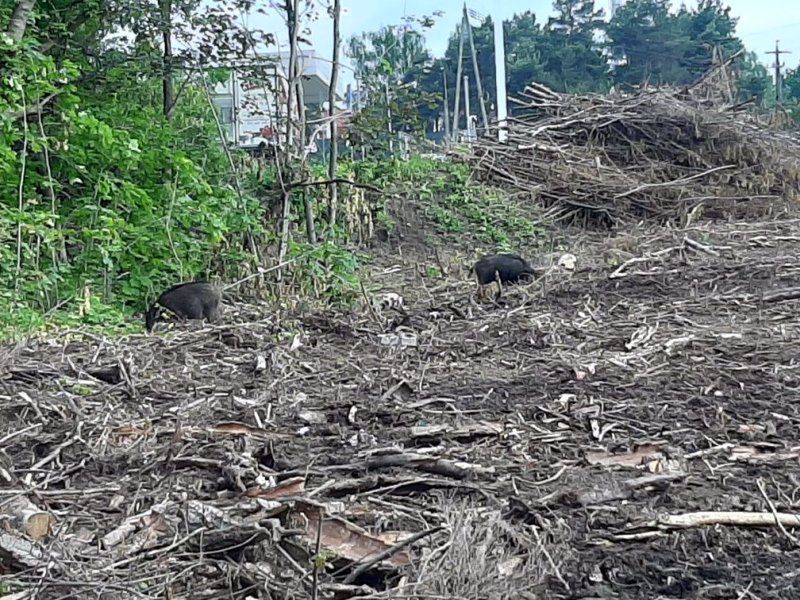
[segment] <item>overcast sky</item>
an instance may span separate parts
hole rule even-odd
[[[362,31],[376,30],[385,25],[400,24],[404,15],[422,16],[436,10],[444,11],[444,15],[437,19],[436,25],[425,33],[427,44],[434,56],[441,56],[445,50],[448,38],[460,19],[463,0],[346,0],[341,0],[343,11],[341,22],[341,33],[343,40]],[[762,62],[771,66],[774,59],[765,52],[774,48],[776,39],[780,41],[781,49],[793,52],[781,57],[787,66],[793,68],[800,64],[800,0],[728,0],[727,4],[731,6],[733,15],[739,18],[737,30],[748,50],[756,51]],[[468,7],[494,18],[508,19],[512,14],[532,10],[541,23],[552,13],[552,0],[468,0]],[[331,18],[322,10],[318,20],[310,25],[313,47],[321,56],[330,57],[332,49]],[[278,34],[278,39],[285,43],[285,26],[278,16],[251,15],[248,26],[264,29]],[[596,7],[609,10],[610,0],[596,0]],[[345,83],[351,81],[351,76],[343,73]],[[695,0],[688,0],[685,4],[694,5]],[[681,5],[673,0],[675,6]]]

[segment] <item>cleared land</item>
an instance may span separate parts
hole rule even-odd
[[[252,307],[233,308],[224,326],[184,328],[159,336],[104,340],[75,335],[2,349],[2,512],[22,519],[26,499],[52,518],[52,532],[32,549],[13,526],[1,537],[2,580],[10,593],[28,585],[40,597],[165,597],[180,598],[309,597],[314,587],[311,556],[319,545],[328,562],[317,578],[320,595],[374,594],[387,586],[406,597],[542,597],[655,598],[791,598],[800,567],[800,551],[788,515],[775,527],[775,513],[797,514],[800,447],[797,363],[800,221],[789,219],[699,226],[683,230],[650,229],[617,236],[574,237],[575,271],[558,268],[526,288],[506,289],[501,305],[475,304],[463,273],[430,280],[421,255],[392,265],[387,251],[368,288],[402,293],[407,314],[394,310],[317,314],[265,314]],[[420,531],[429,534],[360,575],[342,587],[358,556],[377,553]],[[381,344],[383,333],[414,333],[418,345],[401,349]],[[749,526],[728,512],[759,514],[762,527]],[[327,510],[319,542],[316,535],[322,506]],[[690,515],[714,511],[697,524]]]
[[[478,243],[453,227],[453,203],[439,207],[437,234],[422,204],[402,200],[394,210],[399,228],[374,249],[363,304],[349,311],[282,310],[237,304],[219,327],[182,326],[153,337],[99,338],[77,332],[0,348],[0,598],[30,598],[680,598],[737,599],[796,598],[800,564],[800,434],[799,369],[800,213],[795,209],[797,138],[773,135],[728,111],[667,93],[620,101],[564,98],[531,89],[539,121],[522,120],[512,137],[520,153],[489,145],[478,147],[469,160],[484,177],[516,188],[514,218],[539,201],[554,216],[589,225],[617,225],[614,231],[549,230],[548,274],[524,287],[506,288],[499,304],[476,302],[463,265]],[[403,295],[403,310],[372,305],[383,291]],[[558,265],[565,251],[576,258]],[[661,122],[657,110],[675,115]]]

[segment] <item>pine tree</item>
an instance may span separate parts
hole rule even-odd
[[[556,15],[549,20],[545,31],[547,35],[548,51],[542,54],[552,87],[560,91],[578,92],[595,91],[604,91],[608,89],[608,68],[607,61],[599,45],[595,40],[595,35],[604,28],[603,11],[596,9],[594,0],[555,0],[553,4]]]
[[[721,48],[723,57],[729,57],[742,48],[742,42],[735,34],[736,20],[719,0],[701,0],[697,8],[691,9],[684,6],[675,14],[670,13],[670,0],[630,0],[618,10],[606,29],[609,47],[613,57],[624,62],[613,69],[613,80],[618,83],[636,85],[643,83],[682,85],[695,81],[706,72],[711,65],[715,47]]]

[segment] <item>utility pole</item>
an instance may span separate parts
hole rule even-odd
[[[449,101],[448,97],[447,86],[446,71],[442,69],[442,75],[444,91],[444,118],[445,140],[449,140],[450,138],[449,108]]]
[[[456,74],[456,86],[454,108],[452,131],[453,136],[456,137],[458,130],[458,119],[460,96],[460,90],[462,69],[463,55],[464,29],[464,20],[462,15],[462,21],[459,27],[459,43],[458,60]]]
[[[467,74],[463,75],[464,85],[464,100],[465,112],[466,126],[467,136],[469,140],[471,138],[470,123],[470,114],[469,91],[469,79]]]
[[[463,6],[463,21],[467,29],[473,67],[477,90],[484,130],[488,132],[488,120],[484,100],[481,78],[478,65],[471,24],[470,25],[466,3]]]
[[[780,62],[780,54],[788,54],[792,52],[788,51],[783,51],[779,50],[779,40],[776,40],[775,45],[775,50],[765,52],[768,54],[773,54],[775,57],[775,61],[774,65],[775,73],[776,99],[776,103],[779,104],[783,101],[782,81],[781,68],[785,65]]]
[[[494,19],[494,43],[495,57],[496,79],[496,96],[497,110],[498,132],[498,139],[501,143],[507,140],[506,120],[507,116],[507,98],[505,68],[504,27],[502,18]]]

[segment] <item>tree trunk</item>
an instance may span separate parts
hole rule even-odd
[[[307,171],[306,164],[307,156],[305,148],[309,140],[307,140],[305,107],[304,100],[304,94],[302,84],[302,71],[299,65],[299,56],[294,58],[298,63],[295,69],[297,79],[296,83],[299,126],[300,147],[303,149],[302,154],[301,175],[304,180],[307,175]],[[302,193],[308,241],[313,245],[316,245],[317,241],[311,196],[305,188]]]
[[[162,83],[163,93],[163,112],[166,118],[169,119],[173,108],[174,98],[172,76],[172,51],[171,28],[171,18],[172,0],[160,0],[160,7],[162,20],[163,52],[163,79]]]
[[[35,4],[35,0],[20,0],[14,10],[8,26],[7,32],[14,42],[18,42],[23,38],[27,25],[28,20]]]
[[[293,98],[295,90],[297,42],[297,0],[285,0],[284,7],[286,13],[288,30],[290,42],[290,52],[288,70],[286,125],[286,145],[283,158],[285,166],[284,177],[290,181],[291,173],[290,167],[293,143]],[[283,201],[280,230],[278,257],[278,264],[285,262],[285,258],[288,251],[289,240],[291,208],[291,190],[284,179],[282,183]],[[282,277],[282,269],[278,269],[276,275],[278,282]]]
[[[336,89],[338,80],[340,35],[339,26],[341,9],[340,0],[334,0],[333,11],[333,48],[332,65],[328,98],[330,123],[330,142],[328,175],[330,180],[335,180],[337,176],[338,151],[337,142],[337,124],[335,118],[335,111]],[[329,225],[332,230],[335,226],[337,217],[338,187],[336,182],[331,182],[330,186]]]
[[[297,39],[297,21],[296,0],[285,0],[284,8],[287,14],[287,22],[290,44],[287,79],[288,81],[287,91],[286,124],[286,138],[285,159],[287,166],[291,156],[291,148],[293,144],[293,121],[296,67]]]

